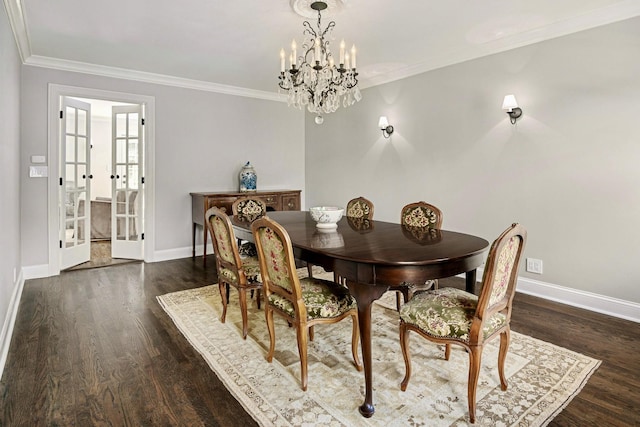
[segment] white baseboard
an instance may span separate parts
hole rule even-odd
[[[632,321],[640,323],[640,304],[633,302],[610,297],[585,291],[578,290],[544,282],[528,278],[519,277],[517,285],[517,291],[526,294],[558,302],[572,306]]]
[[[589,292],[561,286],[520,276],[517,282],[516,291],[521,293],[530,295],[599,313],[640,323],[640,304],[634,302],[623,300]],[[477,268],[477,279],[481,280],[483,273],[483,268]],[[461,274],[456,277],[464,278],[465,274]]]
[[[8,354],[16,318],[25,281],[22,270],[21,270],[14,285],[14,289],[8,307],[7,313],[5,317],[0,335],[0,378],[2,378],[3,373]]]
[[[59,274],[59,272],[56,274],[52,273],[51,270],[50,265],[46,264],[41,265],[29,266],[22,267],[22,269],[24,280],[34,279],[48,277]]]
[[[192,247],[182,247],[184,248],[179,248],[157,251],[154,252],[153,258],[153,262],[157,262],[192,257]],[[197,245],[196,248],[196,257],[201,257],[204,253],[203,249],[204,245]],[[212,254],[214,253],[212,244],[207,244],[207,254]]]

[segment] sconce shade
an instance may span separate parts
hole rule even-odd
[[[505,110],[510,111],[518,107],[518,104],[514,95],[513,94],[509,94],[504,97],[504,100],[502,105],[502,109]]]
[[[503,102],[502,109],[506,111],[510,119],[511,124],[515,124],[518,118],[522,117],[522,109],[518,107],[517,100],[513,94],[505,95]]]

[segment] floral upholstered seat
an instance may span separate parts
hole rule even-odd
[[[409,303],[404,305],[400,312],[400,318],[406,323],[414,326],[426,334],[435,337],[459,339],[468,342],[471,326],[477,309],[478,297],[461,290],[453,288],[444,288],[429,292],[417,294]],[[504,313],[495,313],[491,318],[486,320],[483,330],[485,338],[491,335],[506,323],[506,319]]]
[[[260,274],[259,261],[257,257],[258,256],[246,257],[241,256],[241,261],[244,272],[247,279],[255,281],[260,281]],[[222,275],[228,280],[236,284],[240,281],[235,271],[235,270],[223,267],[218,271],[218,275]]]
[[[302,299],[307,311],[307,319],[328,318],[341,316],[350,310],[356,308],[356,302],[345,287],[335,283],[319,279],[309,277],[300,279],[301,290]],[[270,303],[291,316],[295,316],[295,304],[288,299],[276,293],[271,293],[268,298]]]
[[[246,291],[250,290],[253,295],[253,290],[257,290],[257,303],[260,308],[260,292],[261,288],[259,262],[257,257],[241,257],[239,252],[237,243],[229,217],[220,208],[212,207],[205,213],[206,223],[213,243],[216,260],[216,267],[219,289],[223,305],[223,310],[220,322],[225,323],[228,300],[228,291],[230,286],[238,289],[240,306],[243,324],[243,339],[247,337],[248,329],[247,300]]]
[[[266,358],[271,363],[275,350],[275,332],[273,314],[276,313],[286,319],[289,324],[296,326],[301,368],[301,383],[303,391],[307,389],[308,376],[307,369],[307,339],[313,340],[315,324],[336,323],[346,318],[352,318],[352,355],[357,369],[361,370],[362,366],[357,353],[359,337],[357,310],[355,301],[346,288],[334,282],[315,278],[298,278],[292,245],[288,234],[284,228],[266,215],[252,223],[252,230],[256,244],[265,294],[265,314],[270,340],[270,347]]]
[[[405,304],[400,313],[400,342],[405,364],[405,376],[401,384],[401,390],[406,390],[411,374],[409,332],[413,331],[430,341],[445,345],[445,359],[449,360],[452,343],[464,347],[469,355],[469,371],[468,396],[469,416],[471,423],[475,423],[476,392],[484,343],[499,336],[500,340],[498,360],[498,368],[502,390],[506,390],[507,384],[504,374],[504,366],[510,339],[510,324],[512,303],[515,292],[519,264],[527,235],[526,230],[520,224],[513,224],[494,241],[490,249],[484,269],[480,297],[458,289],[446,288],[428,291],[415,296]]]

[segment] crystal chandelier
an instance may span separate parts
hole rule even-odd
[[[326,38],[335,26],[335,22],[331,21],[323,31],[321,24],[321,11],[327,8],[327,3],[323,1],[315,1],[309,6],[318,12],[317,29],[313,28],[309,21],[303,22],[305,40],[302,46],[302,55],[297,57],[297,46],[294,39],[291,46],[292,51],[289,57],[289,69],[285,69],[285,51],[281,48],[280,55],[280,64],[279,87],[287,92],[288,105],[301,109],[306,107],[309,112],[317,114],[316,123],[321,124],[323,120],[321,113],[331,113],[336,111],[342,102],[343,107],[348,107],[361,99],[361,94],[357,86],[358,82],[356,68],[356,48],[352,46],[350,53],[345,51],[344,39],[340,44],[339,61],[337,65],[329,47],[329,42]]]

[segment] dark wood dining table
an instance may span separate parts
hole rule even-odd
[[[295,258],[321,267],[328,271],[333,271],[337,278],[346,285],[357,302],[359,326],[365,378],[365,399],[359,410],[364,417],[371,417],[374,413],[373,395],[371,313],[372,304],[390,288],[403,282],[423,283],[427,280],[454,276],[465,272],[467,291],[473,292],[476,281],[476,270],[483,262],[489,242],[482,238],[467,234],[444,230],[409,227],[389,222],[343,217],[335,230],[320,230],[307,211],[268,212],[269,217],[283,226],[291,237]],[[236,237],[246,240],[253,240],[249,223],[232,217]]]

